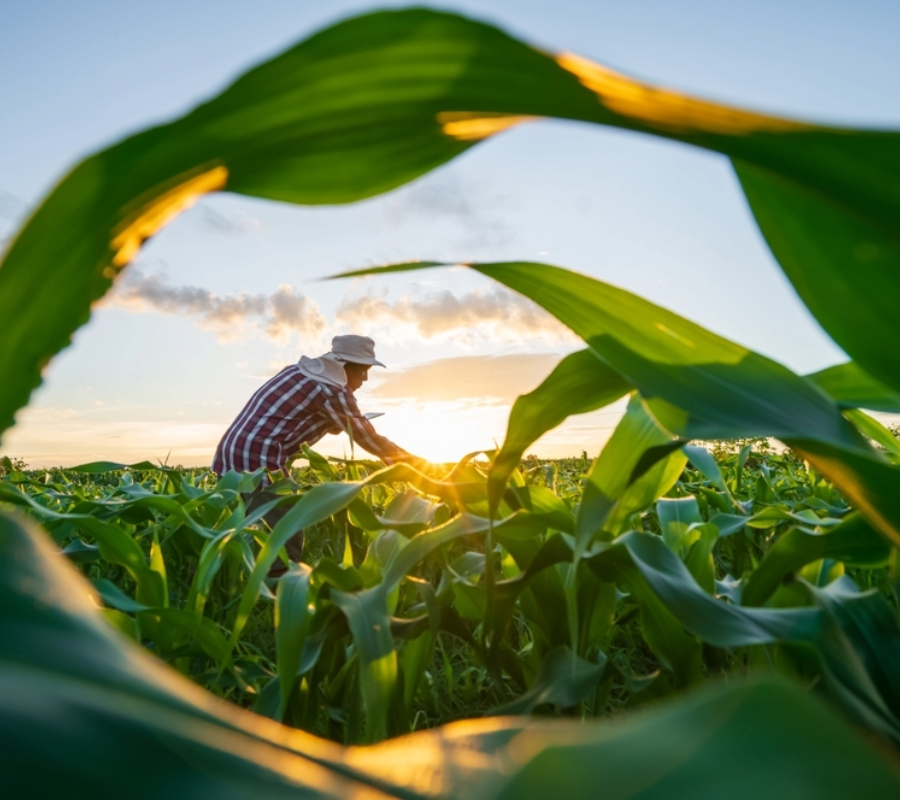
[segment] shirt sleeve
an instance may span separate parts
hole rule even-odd
[[[378,434],[370,421],[361,414],[352,391],[345,389],[333,394],[329,397],[323,397],[322,409],[337,430],[350,433],[354,442],[371,454],[386,461],[390,461],[405,453],[405,451],[385,437]]]

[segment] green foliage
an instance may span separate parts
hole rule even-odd
[[[553,714],[607,717],[725,675],[774,672],[817,689],[834,707],[885,740],[900,743],[900,696],[892,668],[900,640],[895,607],[888,593],[890,547],[807,465],[759,440],[737,453],[691,445],[682,457],[666,498],[651,498],[609,529],[602,524],[579,549],[575,534],[582,489],[599,469],[585,460],[523,461],[499,506],[495,606],[488,611],[482,542],[489,525],[452,500],[447,481],[408,472],[404,482],[364,464],[303,468],[275,488],[314,524],[306,531],[319,560],[264,581],[232,647],[241,602],[273,537],[256,513],[246,517],[241,496],[261,478],[171,469],[97,474],[58,470],[16,473],[0,481],[0,497],[43,521],[57,546],[93,583],[110,627],[86,599],[43,536],[6,516],[0,537],[7,558],[0,580],[3,641],[20,642],[23,613],[44,633],[29,635],[11,662],[0,659],[0,673],[65,713],[72,726],[55,727],[54,744],[80,754],[76,771],[84,787],[115,779],[97,765],[99,754],[113,752],[96,736],[73,742],[81,719],[119,726],[166,775],[217,775],[221,781],[265,781],[323,791],[315,772],[272,766],[311,756],[334,773],[328,781],[354,781],[402,793],[430,733],[404,741],[403,755],[351,759],[310,739],[294,740],[279,760],[262,763],[273,732],[188,690],[113,633],[122,631],[219,696],[312,732],[352,744],[477,714]],[[528,736],[530,756],[491,790],[522,795],[525,776],[555,776],[576,788],[602,775],[628,786],[642,771],[625,756],[637,736],[651,772],[673,757],[670,730],[721,717],[716,740],[728,751],[732,735],[760,749],[776,773],[788,755],[809,786],[833,792],[859,770],[877,791],[893,791],[889,769],[836,719],[792,688],[751,683],[708,693],[613,728],[521,732],[513,721],[469,729],[465,743],[443,753],[441,770],[471,749],[502,763],[510,737]],[[689,748],[675,760],[699,792],[724,780],[709,748]],[[257,742],[258,764],[218,751],[211,724]],[[0,717],[40,736],[39,719],[3,692],[0,676]],[[488,470],[477,465],[452,469],[476,505],[485,505]],[[811,741],[831,741],[849,756],[835,766],[829,787],[813,765],[822,760]],[[24,645],[64,635],[88,639],[78,649]],[[361,559],[344,561],[343,536],[365,541]],[[845,566],[881,589],[859,592],[843,574]],[[460,794],[487,777],[465,771],[451,789]],[[167,587],[167,597],[140,598],[142,580]],[[652,785],[669,792],[682,779],[662,770]],[[140,705],[119,709],[109,692],[141,696]],[[102,552],[91,543],[111,530],[117,530],[117,545]],[[331,487],[342,502],[329,505],[315,499]],[[206,733],[174,720],[204,717]],[[151,744],[163,735],[181,756]],[[349,466],[361,480],[335,482]],[[31,786],[56,786],[49,772]],[[486,644],[479,633],[489,627],[497,640]],[[708,562],[711,587],[697,572]],[[359,521],[377,520],[378,529],[359,528]],[[161,777],[146,776],[147,795]],[[21,600],[22,591],[36,592],[36,602]],[[162,704],[149,717],[147,702]],[[635,430],[628,415],[620,429]]]
[[[545,264],[522,263],[468,265],[534,300],[581,336],[604,366],[598,369],[585,360],[582,369],[597,372],[596,387],[607,387],[610,369],[639,392],[648,413],[671,437],[721,439],[755,436],[776,436],[812,462],[858,505],[876,527],[895,542],[900,542],[900,510],[894,500],[900,491],[900,473],[865,437],[885,437],[880,425],[865,415],[855,417],[859,430],[815,382],[633,294],[590,277]],[[554,372],[534,394],[549,404],[548,394],[568,409],[567,388]],[[437,265],[412,263],[367,269],[344,274],[353,275],[414,270]],[[854,409],[846,415],[860,414]]]
[[[453,697],[462,690],[482,712],[603,716],[724,673],[744,674],[768,648],[778,671],[811,684],[821,680],[835,703],[859,718],[850,694],[883,711],[863,723],[900,742],[894,699],[865,676],[835,677],[828,661],[846,645],[828,611],[832,599],[852,616],[877,616],[885,648],[900,637],[888,598],[857,593],[847,578],[828,586],[848,568],[866,571],[869,583],[887,587],[891,547],[810,468],[787,453],[772,453],[764,439],[736,454],[680,444],[656,427],[636,399],[594,465],[585,461],[523,462],[498,504],[498,520],[480,518],[492,470],[475,462],[455,466],[442,481],[400,465],[375,471],[372,464],[331,463],[309,450],[310,464],[272,487],[281,498],[246,515],[243,496],[261,481],[261,474],[217,477],[201,470],[23,472],[0,481],[0,497],[41,520],[60,548],[93,582],[112,623],[192,679],[221,696],[311,732],[347,742],[371,741],[472,714]],[[302,524],[316,558],[275,579],[265,578],[283,542]],[[260,519],[268,507],[291,503],[291,511],[271,532]],[[494,581],[486,581],[484,544],[491,529],[494,537]],[[857,646],[853,659],[867,658]]]

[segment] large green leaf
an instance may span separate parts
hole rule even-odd
[[[834,403],[809,382],[774,361],[734,343],[629,292],[581,274],[544,264],[503,263],[499,264],[472,264],[472,268],[531,298],[584,339],[594,352],[640,391],[657,417],[666,411],[653,401],[657,398],[677,408],[664,419],[671,431],[685,434],[685,438],[725,438],[743,436],[801,437],[833,443],[864,453],[867,449],[861,437],[843,418]],[[688,413],[678,420],[678,409]]]
[[[360,656],[359,671],[362,694],[366,713],[365,742],[376,742],[385,738],[389,732],[391,702],[396,700],[396,685],[398,673],[397,656],[394,648],[385,592],[377,588],[356,593],[332,592],[333,601],[345,615],[357,650]]]
[[[802,298],[833,337],[862,367],[894,389],[900,388],[900,336],[893,321],[899,298],[900,138],[895,134],[814,126],[721,106],[641,83],[584,59],[537,50],[490,26],[445,13],[416,9],[372,14],[337,24],[246,73],[225,91],[177,121],[143,131],[81,162],[52,191],[11,243],[0,268],[0,317],[5,325],[0,347],[0,430],[7,428],[40,379],[40,369],[89,317],[91,303],[105,293],[119,270],[135,256],[142,242],[205,192],[223,190],[296,203],[347,203],[396,187],[453,158],[476,142],[529,118],[544,117],[575,119],[659,135],[731,156],[763,231]]]
[[[900,493],[900,471],[888,463],[842,415],[840,407],[812,381],[796,374],[776,362],[717,335],[692,322],[631,293],[598,280],[554,266],[522,262],[468,265],[532,299],[581,336],[598,356],[639,391],[652,417],[673,435],[686,440],[764,436],[775,436],[796,449],[847,495],[881,532],[900,543],[900,507],[894,500]],[[434,265],[402,264],[353,272],[346,275],[406,271]]]
[[[692,466],[696,469],[716,488],[723,492],[727,493],[727,487],[718,464],[710,452],[704,447],[693,445],[687,445],[682,448],[684,453],[688,458]]]
[[[870,376],[857,363],[849,362],[825,369],[807,376],[818,385],[842,407],[859,408],[891,412],[900,412],[900,394],[892,390]]]
[[[897,189],[900,174],[900,138],[893,132],[872,132],[839,140],[835,135],[807,136],[808,152],[798,160],[802,176],[781,171],[776,164],[734,159],[734,167],[761,230],[778,261],[811,312],[838,343],[865,370],[895,390],[899,389],[897,344],[900,339],[894,311],[900,301],[898,270],[900,263],[900,200]]]
[[[641,392],[656,417],[663,419],[668,428],[696,439],[764,436],[799,437],[833,443],[865,454],[870,452],[861,436],[842,416],[838,408],[818,387],[779,364],[730,341],[629,292],[581,274],[546,264],[516,262],[468,265],[532,299],[586,340],[591,350]],[[433,264],[403,264],[344,273],[348,276],[419,269]]]
[[[556,427],[572,415],[584,413],[603,407],[625,395],[632,388],[620,375],[588,350],[567,355],[535,390],[517,398],[510,412],[506,437],[492,464],[489,476],[489,494],[494,511],[509,477],[526,451],[540,436]]]
[[[885,706],[870,709],[886,720],[893,714],[894,742],[900,742],[900,726],[896,723],[900,715],[900,679],[896,667],[900,654],[900,628],[896,613],[878,591],[871,591],[862,595],[853,593],[855,588],[847,579],[840,579],[824,589],[809,587],[820,606],[824,608],[835,627],[840,630],[840,637],[833,637],[832,652],[827,652],[829,669],[834,673],[841,671],[831,679],[839,678],[848,687],[865,675],[874,690],[866,695],[879,695]],[[864,701],[868,706],[868,698],[860,691],[856,702]],[[855,672],[856,681],[847,680]],[[870,727],[876,727],[867,720]]]
[[[813,712],[809,697],[800,698],[783,689],[742,687],[718,698],[703,694],[695,695],[690,701],[656,710],[646,718],[632,718],[618,726],[586,730],[584,739],[540,753],[499,795],[503,800],[526,797],[595,797],[602,786],[603,797],[618,800],[637,797],[659,800],[675,797],[710,798],[732,797],[795,796],[835,797],[854,796],[857,791],[894,791],[893,786],[882,788],[876,772],[866,776],[866,787],[852,785],[847,768],[863,755],[872,756],[865,747],[836,751],[827,743],[832,734],[827,715]],[[755,733],[766,729],[767,740],[761,741]]]
[[[786,684],[734,683],[616,724],[535,725],[516,720],[474,721],[416,734],[369,748],[345,748],[239,710],[210,696],[114,632],[100,617],[87,583],[60,557],[32,524],[0,514],[0,745],[4,754],[4,788],[15,796],[245,797],[268,798],[331,797],[368,793],[373,797],[495,797],[544,798],[552,789],[574,797],[588,795],[602,784],[611,798],[631,796],[639,789],[659,797],[689,792],[696,798],[717,798],[739,786],[788,798],[865,796],[890,797],[900,792],[900,782],[891,764],[821,703]]]
[[[900,655],[900,628],[895,611],[876,589],[860,595],[849,578],[842,577],[822,589],[808,587],[822,611],[823,623],[815,642],[819,654],[824,678],[829,690],[851,719],[893,741],[895,746],[900,745],[900,684],[895,666]]]
[[[844,409],[844,416],[853,423],[859,431],[884,449],[885,453],[893,463],[897,463],[900,452],[900,442],[892,431],[873,417],[858,409]]]
[[[590,561],[598,566],[607,561],[626,575],[629,583],[645,582],[684,626],[705,641],[719,647],[734,647],[814,637],[819,623],[819,612],[814,608],[777,609],[741,608],[723,602],[712,597],[699,586],[680,559],[656,535],[629,533],[620,538],[608,555],[600,554]]]
[[[278,673],[281,703],[279,712],[283,716],[299,669],[303,647],[307,637],[310,619],[308,608],[310,578],[312,571],[309,566],[291,564],[290,569],[279,579],[275,608],[275,631]]]

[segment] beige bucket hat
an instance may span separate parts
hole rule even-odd
[[[350,334],[333,337],[331,354],[332,353],[344,362],[385,367],[386,366],[375,358],[375,341],[369,337]]]

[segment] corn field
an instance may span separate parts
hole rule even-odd
[[[401,186],[510,126],[556,118],[617,127],[708,149],[729,158],[767,245],[815,319],[853,361],[805,377],[622,289],[554,265],[517,262],[466,265],[536,302],[585,342],[512,407],[502,447],[430,470],[326,459],[309,448],[273,489],[278,498],[250,513],[243,500],[265,476],[98,462],[66,470],[31,470],[6,458],[0,464],[0,726],[5,782],[16,794],[157,797],[389,797],[690,796],[895,797],[900,791],[900,562],[900,443],[865,410],[900,412],[900,228],[900,140],[896,133],[824,127],[726,107],[644,84],[572,54],[539,51],[490,26],[451,14],[416,9],[368,14],[336,24],[254,69],[181,119],[139,133],[79,163],[51,192],[8,246],[0,266],[0,431],[27,404],[46,363],[62,348],[147,239],[206,192],[226,191],[299,204],[349,203]],[[534,441],[569,418],[625,398],[628,410],[600,454],[555,462],[526,457]],[[300,526],[308,532],[304,564],[289,563],[283,545]],[[343,276],[441,267],[418,261],[352,272]],[[289,510],[271,530],[261,519],[276,504]],[[289,569],[278,579],[266,577],[278,559]]]

